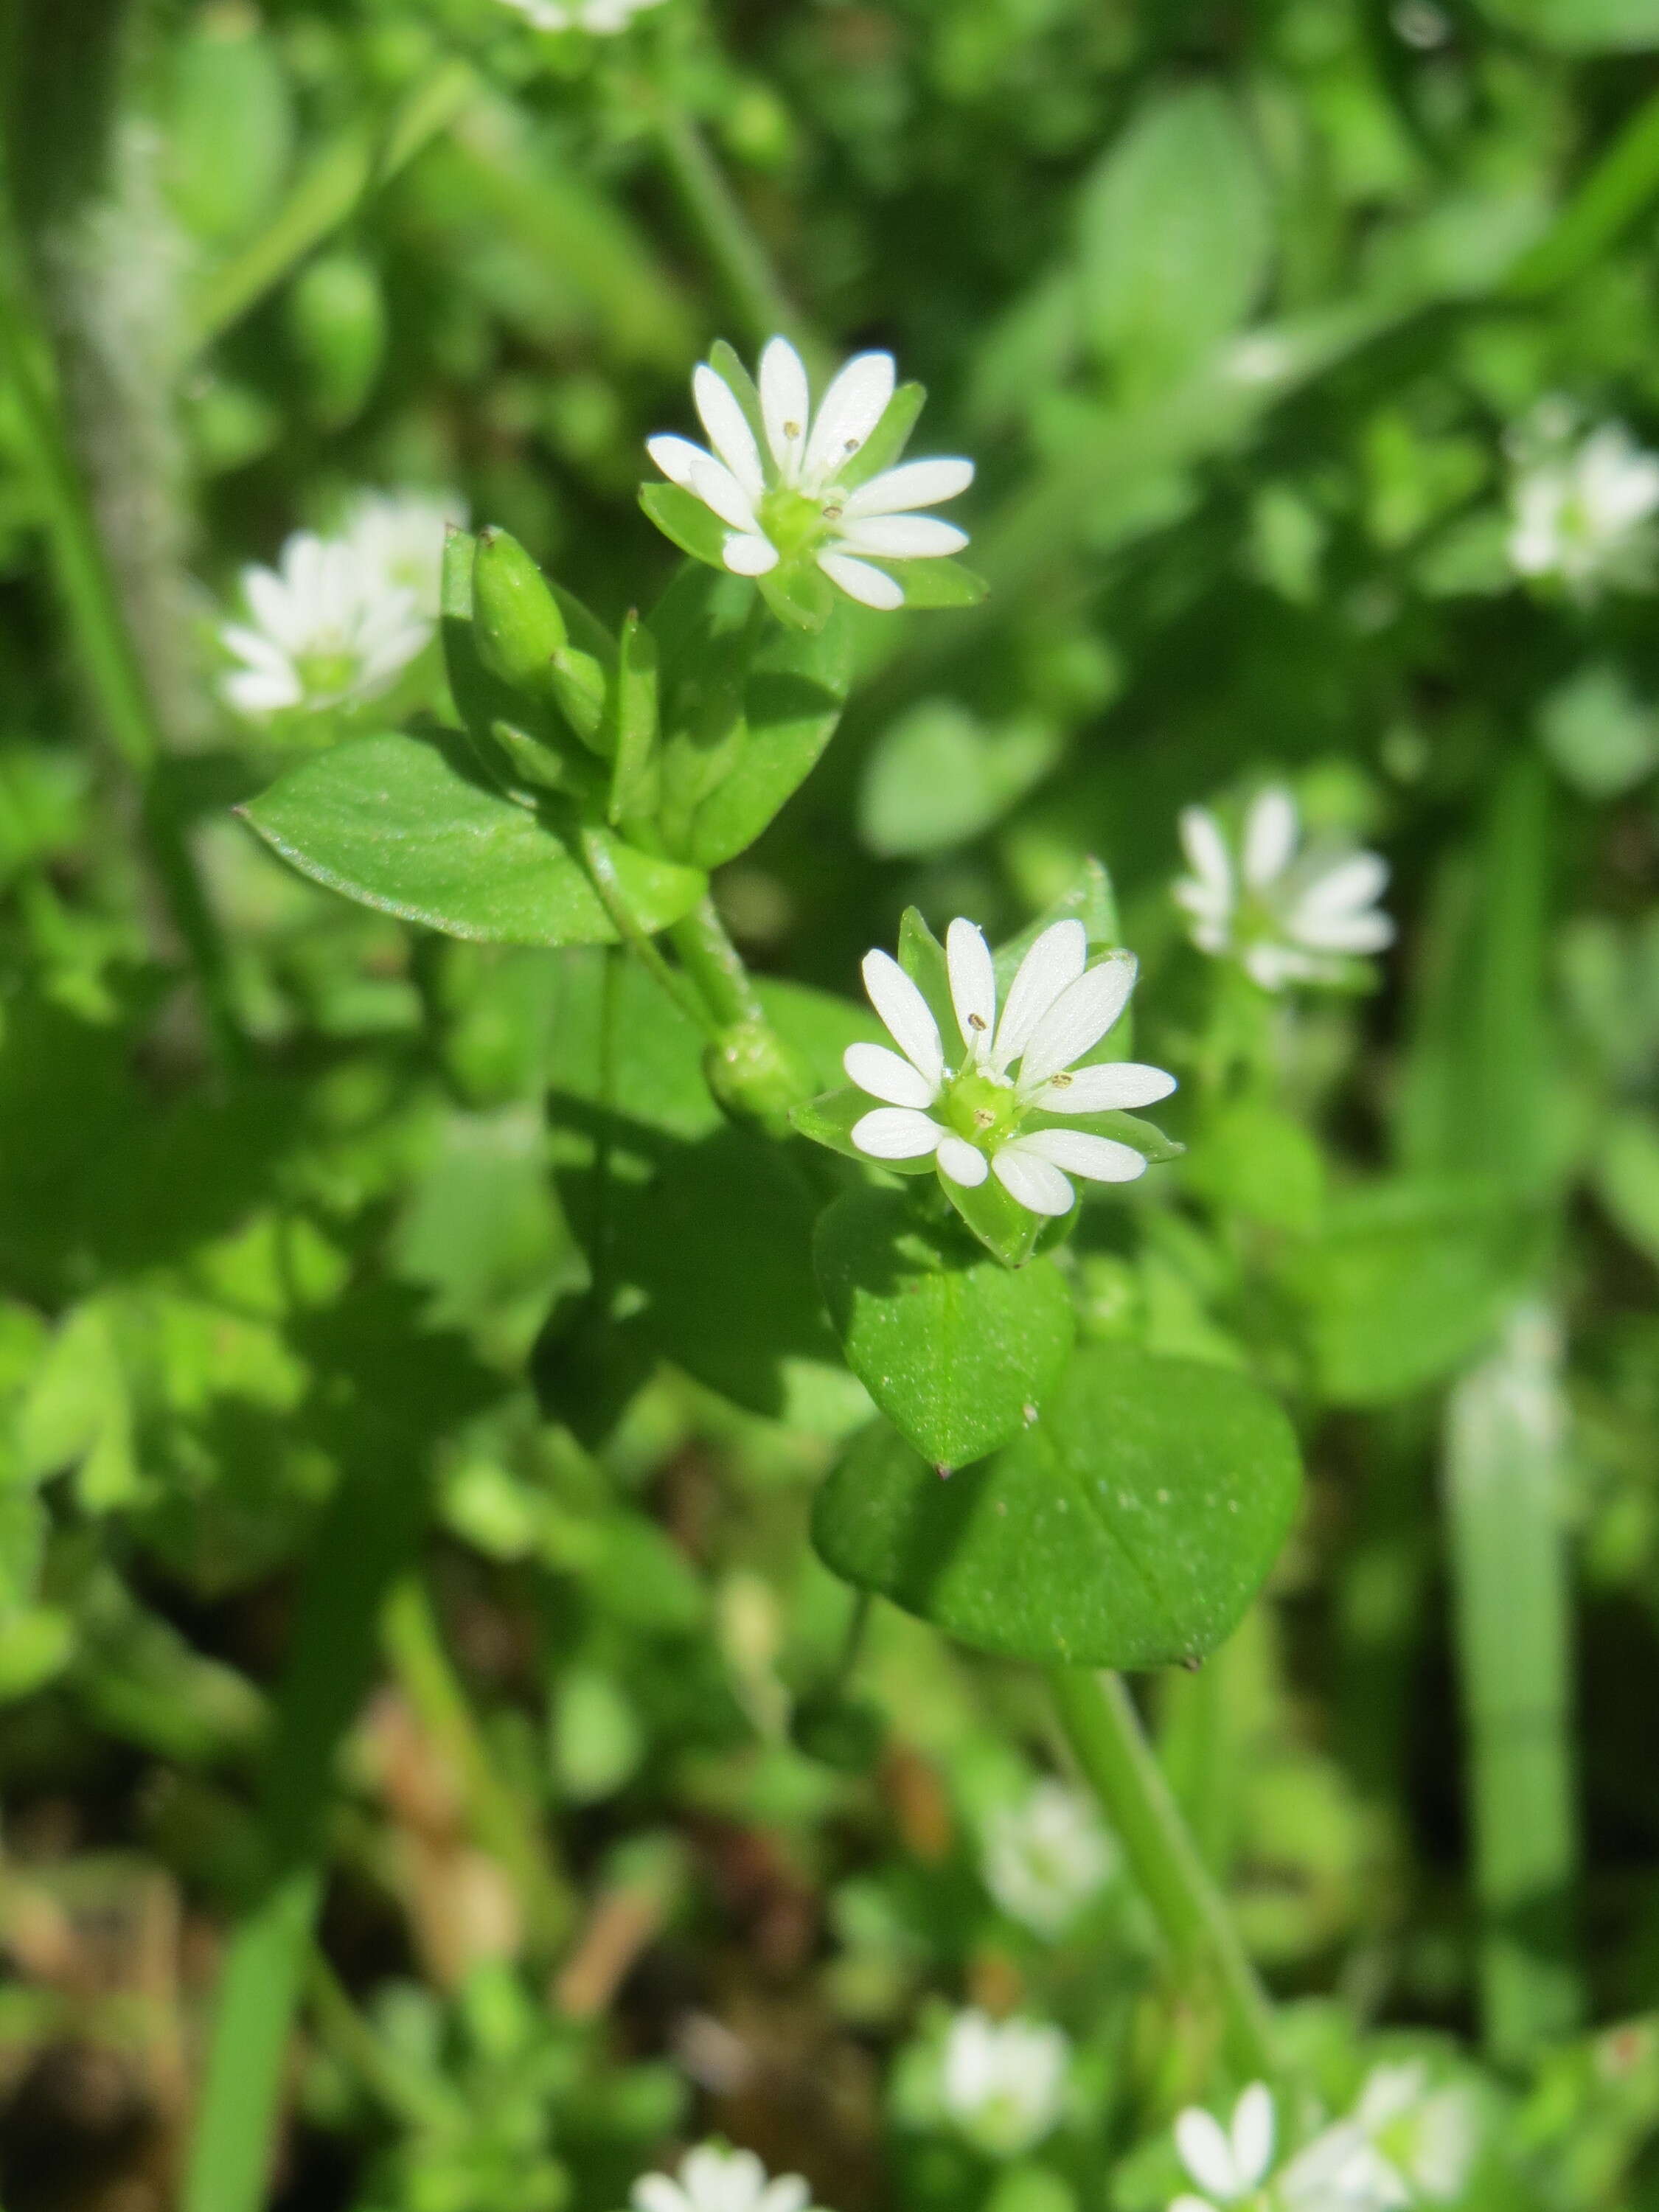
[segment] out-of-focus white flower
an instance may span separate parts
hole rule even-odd
[[[1388,880],[1388,866],[1378,855],[1366,851],[1316,847],[1299,851],[1300,830],[1296,803],[1289,792],[1275,786],[1259,793],[1246,815],[1240,851],[1236,856],[1215,814],[1202,806],[1184,809],[1180,823],[1181,838],[1192,874],[1176,882],[1173,895],[1190,917],[1190,936],[1200,950],[1217,957],[1236,957],[1260,987],[1277,991],[1291,983],[1340,981],[1352,957],[1377,952],[1393,941],[1394,924],[1375,904]]]
[[[1251,2200],[1266,2179],[1273,2162],[1276,2124],[1273,2096],[1264,2082],[1250,2084],[1237,2099],[1227,2129],[1202,2107],[1188,2107],[1178,2115],[1174,2130],[1176,2150],[1188,2173],[1206,2196],[1184,2194],[1173,2201],[1169,2212],[1213,2212],[1213,2207],[1243,2205]]]
[[[842,1065],[851,1083],[884,1104],[864,1115],[851,1129],[853,1145],[873,1159],[934,1159],[939,1174],[961,1188],[977,1188],[992,1173],[1020,1206],[1046,1217],[1065,1214],[1076,1199],[1070,1176],[1109,1182],[1131,1181],[1146,1171],[1144,1155],[1115,1139],[1055,1121],[1150,1104],[1174,1091],[1175,1078],[1148,1065],[1120,1061],[1074,1066],[1118,1021],[1133,987],[1137,963],[1127,952],[1114,951],[1091,969],[1084,924],[1072,918],[1054,923],[1036,939],[1019,966],[1000,1016],[992,953],[976,925],[957,917],[946,933],[947,970],[959,1039],[947,1054],[938,1024],[920,988],[890,956],[877,949],[866,957],[862,970],[868,996],[900,1050],[861,1042],[847,1048]]]
[[[429,641],[433,624],[421,614],[413,593],[373,575],[353,545],[301,531],[287,539],[276,569],[250,566],[241,579],[251,620],[222,624],[220,640],[240,665],[223,678],[223,694],[239,711],[259,718],[297,708],[322,708],[368,700],[383,692]]]
[[[612,35],[623,30],[635,16],[660,3],[660,0],[503,0],[503,3],[526,18],[533,27],[550,33],[579,28],[596,35]]]
[[[1420,2061],[1379,2065],[1368,2075],[1351,2121],[1379,2157],[1401,2176],[1407,2197],[1438,2201],[1455,2200],[1463,2191],[1480,2147],[1480,2126],[1478,2103],[1472,2089],[1458,2083],[1431,2090],[1426,2068]]]
[[[896,370],[890,354],[870,351],[848,360],[829,386],[814,416],[805,367],[788,340],[775,336],[762,352],[757,382],[760,436],[738,392],[709,364],[696,368],[692,396],[713,452],[672,434],[653,436],[647,450],[665,477],[703,503],[727,528],[721,558],[731,573],[757,577],[785,566],[811,563],[854,600],[885,611],[903,605],[904,587],[881,563],[952,556],[968,544],[967,534],[952,524],[915,512],[955,497],[966,489],[975,476],[972,461],[954,457],[904,462],[861,479],[856,465],[894,398]]]
[[[981,2011],[969,2010],[957,2014],[946,2034],[941,2063],[941,2095],[946,2111],[967,2138],[988,2156],[1017,2157],[1050,2134],[1060,2116],[1071,2049],[1066,2036],[1054,2026],[1016,2019],[997,2022]]]
[[[636,2180],[630,2193],[635,2212],[805,2212],[811,2198],[808,2183],[798,2174],[769,2179],[760,2159],[750,2150],[726,2149],[711,2142],[689,2151],[679,2165],[678,2178],[654,2172]]]
[[[1560,402],[1547,402],[1512,435],[1511,522],[1508,544],[1511,565],[1522,577],[1555,580],[1580,599],[1591,597],[1601,586],[1639,586],[1650,580],[1658,545],[1653,524],[1659,511],[1659,457],[1640,447],[1623,423],[1607,422],[1578,436],[1571,409]]]
[[[997,1808],[986,1822],[982,1867],[987,1888],[1003,1911],[1043,1936],[1057,1936],[1103,1886],[1115,1867],[1116,1855],[1090,1802],[1060,1781],[1051,1778],[1040,1780],[1020,1804]]]
[[[377,579],[385,586],[410,592],[422,617],[434,622],[438,618],[445,534],[450,526],[465,526],[466,505],[457,495],[446,493],[366,491],[359,495],[348,511],[341,535],[359,557],[365,577]]]

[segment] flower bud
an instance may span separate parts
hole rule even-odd
[[[568,647],[568,633],[558,605],[541,572],[520,543],[507,532],[491,528],[480,532],[472,576],[474,629],[479,655],[486,669],[501,683],[538,703],[555,703],[552,669],[554,656]]]
[[[712,1094],[723,1109],[735,1120],[756,1122],[775,1135],[789,1133],[788,1109],[813,1093],[813,1077],[798,1053],[763,1019],[733,1024],[707,1048],[703,1058],[703,1073]]]
[[[357,254],[342,252],[319,256],[299,275],[288,293],[287,313],[292,342],[307,374],[307,401],[316,421],[326,428],[342,428],[360,415],[380,375],[387,347],[386,311],[378,276],[372,265]]]

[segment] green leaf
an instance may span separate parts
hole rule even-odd
[[[1073,880],[1028,927],[995,950],[994,959],[1000,998],[1006,995],[1020,963],[1037,938],[1057,921],[1075,918],[1084,922],[1090,961],[1121,943],[1115,896],[1109,872],[1098,860],[1091,856],[1085,858]]]
[[[654,482],[642,484],[639,492],[640,503],[646,514],[672,542],[693,558],[715,568],[722,568],[725,543],[729,532],[726,526],[690,492],[677,485]]]
[[[946,556],[895,562],[873,560],[872,565],[883,568],[903,586],[905,607],[918,610],[973,608],[985,601],[991,587],[984,578],[954,558]]]
[[[879,1103],[852,1085],[825,1092],[793,1108],[790,1115],[791,1124],[800,1134],[868,1168],[876,1167],[900,1176],[933,1174],[935,1164],[932,1158],[876,1161],[853,1144],[851,1131],[857,1122]]]
[[[777,568],[757,580],[762,595],[775,615],[787,627],[810,632],[823,629],[836,605],[837,597],[829,579],[819,568],[809,562]]]
[[[459,738],[422,739],[389,733],[359,738],[296,765],[241,811],[253,830],[302,873],[367,905],[460,938],[547,945],[614,941],[616,932],[579,860],[546,817],[514,802],[481,781]],[[692,908],[707,887],[702,872],[647,855],[613,838],[608,841],[620,884],[645,931],[660,930]]]
[[[769,627],[753,652],[742,690],[742,714],[747,733],[731,770],[696,809],[684,852],[699,866],[713,868],[734,857],[754,842],[810,774],[837,726],[850,678],[848,628],[837,610],[817,634]]]
[[[1615,1116],[1606,1134],[1593,1167],[1593,1183],[1603,1209],[1631,1244],[1659,1267],[1659,1122],[1653,1115],[1632,1109]]]
[[[1053,768],[1061,749],[1061,734],[1053,724],[1032,714],[989,726],[957,702],[943,697],[923,702],[884,731],[867,759],[859,799],[860,832],[866,847],[881,857],[921,855],[967,842],[1000,819]]]
[[[1242,1377],[1219,1368],[1154,1357],[1130,1346],[1099,1344],[1079,1351],[1035,1423],[991,1458],[945,1481],[884,1424],[858,1437],[817,1497],[812,1540],[830,1569],[859,1588],[877,1592],[977,1649],[1029,1662],[1138,1669],[1204,1657],[1226,1638],[1261,1584],[1287,1533],[1297,1501],[1300,1463],[1294,1434],[1279,1406]]]
[[[1166,94],[1143,106],[1082,190],[1080,206],[1080,274],[1084,327],[1091,343],[1139,397],[1160,394],[1171,378],[1194,368],[1255,307],[1266,278],[1272,246],[1271,215],[1262,172],[1228,94],[1207,83]]]
[[[1659,46],[1659,0],[1481,0],[1483,12],[1498,24],[1558,52],[1573,54],[1640,51]]]
[[[866,1189],[847,1193],[823,1212],[814,1231],[813,1253],[817,1280],[850,1367],[906,1440],[939,1468],[960,1468],[1009,1440],[1028,1425],[1064,1365],[1075,1334],[1074,1310],[1066,1286],[1052,1261],[1040,1261],[1014,1275],[979,1252],[953,1226],[923,1224],[900,1192]]]

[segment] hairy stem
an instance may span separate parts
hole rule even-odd
[[[668,935],[684,968],[696,985],[711,1015],[721,1025],[764,1022],[764,1012],[744,962],[719,916],[712,898],[706,896],[692,912],[671,927]]]
[[[1126,1684],[1117,1674],[1057,1668],[1049,1673],[1055,1705],[1079,1766],[1100,1801],[1175,1960],[1212,1976],[1224,2014],[1230,2050],[1237,2066],[1253,2075],[1268,2077],[1277,2069],[1271,2008],[1225,1907],[1199,1855],[1160,1766],[1146,1739]]]

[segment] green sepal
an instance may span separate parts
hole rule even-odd
[[[1091,1115],[1031,1111],[1021,1121],[1022,1132],[1064,1127],[1077,1128],[1122,1143],[1141,1154],[1150,1164],[1164,1164],[1184,1155],[1186,1146],[1168,1137],[1157,1125],[1138,1115],[1119,1109],[1111,1109]]]
[[[837,473],[837,481],[843,488],[856,488],[896,464],[902,457],[927,398],[926,388],[919,382],[912,381],[898,386],[875,429],[863,447]]]
[[[793,629],[813,632],[824,629],[835,605],[835,591],[827,576],[813,563],[798,563],[776,568],[756,580],[766,603],[779,620]]]
[[[1054,1225],[1058,1230],[1049,1243],[1061,1242],[1075,1215],[1076,1208],[1054,1224],[1049,1217],[1036,1215],[1016,1201],[993,1172],[980,1185],[968,1188],[941,1174],[939,1186],[971,1234],[1006,1268],[1020,1268],[1032,1257],[1045,1231]]]
[[[994,959],[1000,996],[1005,994],[1022,960],[1040,935],[1058,921],[1076,918],[1084,922],[1090,960],[1122,943],[1116,902],[1109,874],[1099,860],[1089,855],[1066,888],[1034,921],[996,950]]]
[[[659,529],[684,553],[709,567],[723,570],[727,526],[695,496],[679,486],[665,483],[649,483],[641,485],[639,497],[642,510]]]
[[[467,732],[480,764],[495,780],[506,785],[526,785],[532,789],[580,793],[589,787],[585,763],[573,756],[562,726],[549,708],[538,705],[491,672],[482,655],[473,617],[477,538],[453,526],[446,537],[441,584],[441,635],[447,679],[453,705]]]
[[[918,610],[942,610],[971,608],[983,603],[991,589],[987,580],[957,560],[947,556],[891,563],[872,559],[871,565],[882,568],[903,587],[905,607]]]
[[[615,720],[613,759],[608,817],[613,825],[653,811],[659,780],[657,756],[659,679],[659,658],[655,638],[636,612],[631,610],[624,620],[619,643],[614,707]]]
[[[763,455],[768,451],[763,414],[757,383],[733,347],[725,339],[717,339],[709,349],[708,364],[729,387],[740,407]]]
[[[535,792],[550,791],[581,799],[591,792],[592,780],[579,760],[574,760],[525,724],[525,718],[511,720],[497,715],[489,724],[489,737],[496,751],[494,756],[484,749],[485,765],[494,773],[499,766],[502,781]]]
[[[553,703],[549,670],[554,654],[567,647],[568,633],[562,612],[542,573],[519,541],[507,532],[491,527],[479,532],[471,576],[473,629],[479,657],[489,672],[510,690],[539,703]]]
[[[611,688],[605,664],[592,655],[568,645],[552,653],[547,672],[547,683],[563,717],[580,740],[601,759],[609,759],[608,727]]]
[[[913,1159],[877,1159],[854,1145],[851,1130],[864,1115],[878,1109],[879,1102],[851,1085],[819,1095],[793,1108],[788,1119],[797,1133],[868,1168],[874,1167],[901,1175],[916,1176],[933,1173],[934,1161],[931,1156]]]

